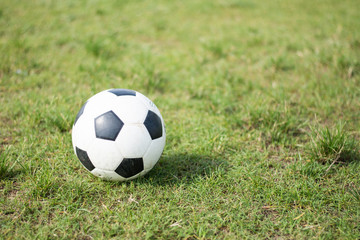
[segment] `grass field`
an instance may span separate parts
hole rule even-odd
[[[285,239],[360,239],[360,133],[360,6],[358,0],[295,0],[253,1],[249,0],[119,1],[101,1],[1,0],[0,8],[0,239]],[[81,166],[72,149],[71,130],[76,115],[82,104],[95,93],[110,88],[127,88],[137,90],[152,99],[162,112],[167,128],[167,143],[159,163],[145,176],[126,183],[106,182],[94,177]]]

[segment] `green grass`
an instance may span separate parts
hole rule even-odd
[[[327,127],[319,130],[315,129],[313,135],[314,135],[312,143],[311,150],[312,158],[320,162],[332,162],[332,164],[338,162],[345,163],[353,161],[359,161],[359,153],[360,149],[357,140],[351,137],[348,133],[344,131],[344,126],[340,123],[339,125],[334,127],[332,130]]]
[[[146,1],[46,1],[2,0],[0,7],[0,239],[287,239],[360,239],[360,233],[360,150],[358,145],[360,124],[360,8],[357,0],[337,1],[333,0],[255,1],[246,0]],[[108,88],[131,88],[143,93],[155,102],[164,117],[167,129],[167,142],[163,155],[156,166],[145,176],[126,183],[105,182],[92,176],[83,168],[73,152],[71,140],[71,128],[76,115],[82,104],[94,94]]]

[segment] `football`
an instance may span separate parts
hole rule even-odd
[[[158,109],[154,103],[146,97],[137,91],[125,89],[110,89],[101,92],[88,99],[86,103],[82,106],[75,119],[72,131],[72,142],[75,153],[83,166],[94,175],[106,180],[117,181],[124,181],[136,178],[145,174],[152,169],[159,159],[165,146],[166,134],[164,121]]]

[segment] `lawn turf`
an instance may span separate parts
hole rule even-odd
[[[89,1],[1,0],[0,8],[0,239],[260,239],[335,239],[360,239],[360,206],[359,119],[360,99],[360,6],[357,0],[318,0],[254,1],[246,0],[124,1]],[[159,163],[145,176],[126,183],[105,182],[91,175],[81,166],[72,149],[71,130],[75,117],[82,104],[93,95],[108,88],[127,88],[139,91],[154,101],[164,117],[167,131],[167,143]]]

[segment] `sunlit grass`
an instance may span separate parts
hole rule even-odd
[[[359,239],[359,194],[360,174],[359,168],[360,48],[360,19],[358,2],[353,0],[339,1],[202,1],[30,1],[0,1],[0,238],[11,239],[183,239]],[[163,155],[156,166],[145,176],[126,183],[105,182],[92,176],[83,168],[73,152],[71,141],[71,128],[76,115],[84,101],[96,93],[109,88],[130,88],[145,94],[159,107],[166,123],[167,141]]]

